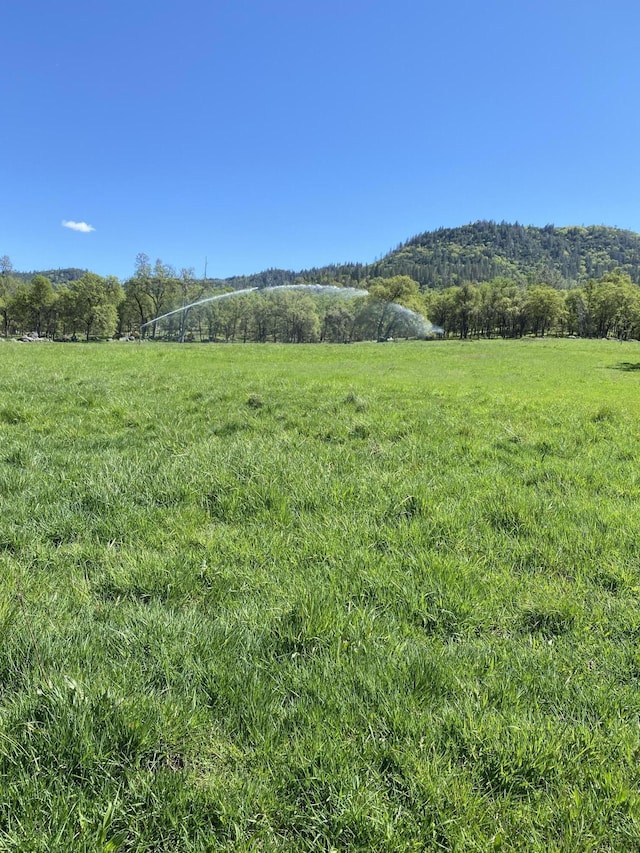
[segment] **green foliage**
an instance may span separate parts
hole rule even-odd
[[[587,323],[591,331],[599,337],[606,337],[612,335],[624,339],[632,335],[636,337],[640,329],[640,289],[632,283],[629,277],[620,270],[615,270],[605,276],[598,282],[590,282],[586,289]]]
[[[118,319],[117,308],[123,300],[123,291],[118,281],[114,277],[105,279],[92,273],[86,273],[79,279],[71,283],[68,288],[60,293],[60,310],[66,333],[73,335],[80,330],[87,340],[91,337],[111,337],[116,330]]]
[[[417,282],[407,276],[394,276],[390,278],[374,278],[365,283],[371,297],[378,301],[386,303],[397,303],[405,306],[409,308],[419,307],[418,301],[419,297],[419,286]]]
[[[426,294],[425,302],[429,316],[435,324],[442,327],[446,335],[457,335],[462,338],[473,337],[521,337],[527,334],[543,336],[548,333],[576,335],[587,337],[615,337],[622,340],[640,337],[640,289],[622,270],[614,270],[597,281],[591,280],[583,287],[561,290],[545,285],[520,286],[513,280],[501,278],[479,285],[467,283]]]
[[[41,336],[55,328],[54,315],[54,308],[56,301],[56,296],[50,281],[42,275],[36,275],[29,284],[19,284],[9,299],[7,306],[7,313],[11,316],[14,323],[23,333],[34,332]]]
[[[460,284],[464,281],[486,281],[505,276],[519,283],[534,282],[557,286],[565,282],[585,282],[591,278],[597,278],[619,267],[635,281],[640,281],[640,235],[624,230],[600,226],[559,228],[551,225],[542,228],[487,221],[481,221],[460,228],[441,229],[416,236],[366,270],[369,275],[409,275],[423,286],[440,288]]]
[[[640,845],[639,699],[638,448],[640,413],[636,343],[540,339],[310,347],[174,347],[166,345],[2,346],[0,437],[0,849],[15,851],[195,851],[634,850]]]
[[[555,327],[564,310],[565,304],[563,296],[560,292],[551,287],[543,285],[530,287],[527,291],[523,306],[523,310],[528,319],[528,324],[534,335],[544,335],[546,331]]]

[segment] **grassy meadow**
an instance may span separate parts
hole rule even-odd
[[[117,344],[0,346],[0,850],[30,853],[92,851],[632,851],[640,848],[640,344],[600,341],[522,340],[307,346]]]

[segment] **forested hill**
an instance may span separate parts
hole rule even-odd
[[[556,227],[550,224],[543,228],[487,221],[481,221],[463,227],[426,232],[411,239],[368,268],[368,275],[385,276],[407,274],[425,287],[441,288],[467,281],[481,282],[504,276],[525,282],[556,284],[578,282],[599,277],[617,267],[623,268],[635,282],[640,281],[640,234],[606,226],[572,227]]]
[[[41,275],[48,279],[54,286],[62,285],[70,282],[79,280],[87,271],[77,268],[67,268],[62,269],[26,272],[18,272],[12,271],[11,276],[19,281],[28,282],[32,280],[34,276]]]
[[[346,284],[356,284],[365,278],[408,275],[425,288],[444,288],[466,282],[484,282],[499,277],[507,277],[523,284],[545,283],[561,287],[596,279],[619,266],[640,284],[640,234],[607,226],[538,227],[488,221],[480,221],[462,227],[425,232],[410,239],[377,261],[369,264],[357,263],[335,264],[301,271],[269,270],[255,275],[230,279],[224,283],[233,287],[266,286],[297,281],[342,282]]]

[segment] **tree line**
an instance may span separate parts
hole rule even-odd
[[[153,265],[145,254],[137,256],[134,275],[122,284],[114,277],[102,277],[90,272],[83,273],[79,278],[54,286],[46,276],[37,273],[28,281],[14,276],[8,256],[0,260],[0,313],[4,337],[26,335],[57,340],[86,340],[118,337],[159,339],[176,341],[343,342],[395,336],[411,337],[423,333],[422,313],[424,306],[417,283],[405,277],[369,280],[361,295],[340,286],[322,289],[271,290],[278,282],[244,294],[219,281],[196,279],[191,269],[176,270],[158,259]],[[172,312],[166,319],[153,322],[156,317]],[[193,303],[205,300],[205,304],[187,308]],[[397,310],[396,301],[408,310]]]
[[[510,278],[501,277],[479,284],[466,283],[441,290],[425,292],[426,309],[431,321],[442,328],[445,336],[470,337],[497,337],[510,338],[531,335],[542,336],[547,334],[572,335],[583,337],[614,337],[622,340],[640,338],[640,287],[633,283],[629,275],[618,269],[604,274],[598,279],[592,279],[582,286],[563,289],[543,284],[523,285]]]
[[[9,257],[0,258],[0,313],[3,335],[33,334],[59,340],[94,339],[114,337],[147,337],[173,341],[338,342],[423,336],[427,330],[420,317],[426,317],[446,337],[516,337],[553,334],[592,337],[640,338],[640,289],[626,272],[618,268],[579,286],[568,287],[501,276],[480,283],[468,281],[441,289],[420,288],[419,283],[405,275],[363,277],[360,281],[334,282],[338,287],[325,289],[271,289],[283,283],[278,276],[249,293],[238,293],[225,281],[197,279],[191,269],[176,270],[158,259],[153,265],[147,255],[139,254],[133,275],[124,282],[87,272],[72,280],[55,286],[45,275],[35,275],[28,281],[13,275]],[[308,284],[306,274],[286,282]],[[354,296],[346,285],[356,286],[366,293]],[[169,313],[167,318],[153,323],[154,318]],[[203,303],[187,309],[194,302]]]
[[[124,297],[123,287],[115,277],[102,277],[87,271],[78,279],[56,289],[46,276],[36,275],[28,282],[13,277],[5,255],[0,272],[0,313],[3,335],[29,334],[44,338],[74,339],[82,337],[88,340],[92,337],[101,338],[112,337],[119,325],[119,309]]]

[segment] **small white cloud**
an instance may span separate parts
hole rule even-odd
[[[62,220],[62,226],[78,232],[87,233],[95,231],[95,228],[85,222],[78,222],[70,220]]]

